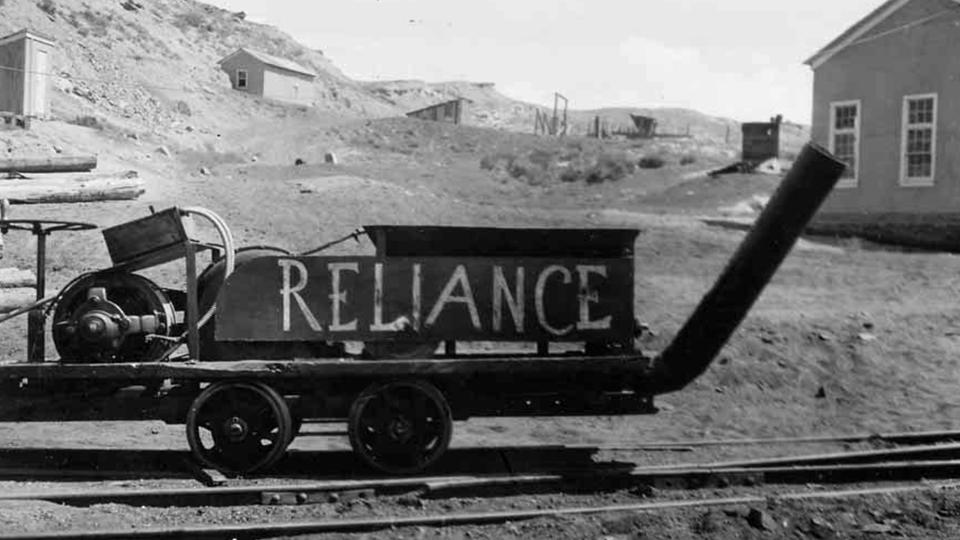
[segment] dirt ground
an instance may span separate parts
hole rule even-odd
[[[105,166],[137,169],[148,182],[148,192],[138,201],[68,205],[14,206],[14,217],[80,220],[110,226],[171,205],[205,206],[224,216],[240,245],[271,244],[304,251],[373,223],[594,227],[634,227],[643,230],[636,244],[635,313],[654,330],[641,345],[654,351],[666,345],[742,239],[743,231],[706,225],[702,218],[772,190],[778,178],[744,175],[708,179],[695,173],[724,163],[723,153],[689,142],[550,140],[484,129],[432,124],[403,119],[369,121],[292,115],[259,128],[220,134],[204,151],[182,149],[168,158],[155,151],[161,140],[117,140],[112,134],[57,122],[40,123],[32,132],[3,132],[18,153],[59,142],[78,152],[96,152]],[[685,390],[657,399],[661,412],[654,416],[551,419],[477,419],[458,425],[452,447],[572,444],[634,444],[650,440],[843,434],[958,428],[958,381],[960,257],[948,254],[896,250],[854,240],[807,237],[794,250],[748,318],[707,373]],[[833,503],[783,503],[764,508],[778,525],[764,532],[747,523],[745,508],[545,519],[501,526],[393,530],[364,537],[445,538],[823,538],[868,537],[952,538],[960,529],[960,493],[949,492]],[[412,510],[395,500],[375,505],[321,505],[308,509],[208,509],[168,510],[109,506],[79,509],[37,502],[0,504],[0,520],[6,531],[46,530],[87,525],[98,527],[229,523],[263,517],[271,519],[380,516],[395,511],[423,513],[637,502],[639,495],[622,492],[591,496],[551,495],[511,499],[432,501]],[[182,429],[158,424],[0,424],[0,439],[6,447],[186,450]],[[488,155],[526,156],[535,151],[554,156],[594,156],[610,151],[631,160],[653,155],[664,157],[664,168],[632,170],[616,181],[561,181],[549,170],[534,178],[480,165]],[[99,232],[59,234],[49,239],[49,287],[61,287],[78,273],[110,265]],[[9,233],[2,265],[31,268],[34,246],[28,234]],[[0,325],[3,361],[25,358],[25,320]],[[343,438],[306,437],[294,444],[301,451],[347,447]],[[166,285],[181,284],[183,268],[174,263],[146,274]],[[330,253],[372,253],[371,245],[363,241],[341,244]],[[77,487],[78,483],[3,483],[9,489]],[[323,164],[325,152],[335,152],[339,164]],[[765,449],[740,450],[738,456],[760,455]],[[661,496],[707,497],[709,492]],[[725,456],[707,453],[694,456],[706,460]]]

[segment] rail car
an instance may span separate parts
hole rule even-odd
[[[52,232],[88,228],[84,223],[0,220],[0,230],[26,229],[38,238],[38,301],[0,319],[28,314],[28,360],[0,364],[0,421],[158,420],[185,425],[189,448],[201,465],[240,475],[263,470],[279,461],[305,421],[346,421],[351,448],[368,466],[393,475],[423,471],[446,452],[456,420],[485,416],[537,416],[647,414],[655,412],[654,396],[680,389],[703,372],[735,329],[843,171],[843,166],[820,148],[808,145],[710,292],[666,349],[656,355],[635,349],[634,282],[634,247],[639,231],[623,229],[517,229],[373,225],[362,229],[376,247],[375,256],[324,256],[313,253],[294,254],[276,247],[237,247],[226,224],[215,213],[199,208],[172,208],[102,230],[114,266],[79,276],[54,295],[44,297],[44,238]],[[185,260],[185,289],[163,288],[138,272],[176,260]],[[217,245],[197,242],[190,226],[195,219],[209,220],[222,239]],[[44,349],[47,327],[59,358],[48,359]],[[526,352],[500,353],[509,344],[529,344]],[[211,260],[198,274],[199,258]]]

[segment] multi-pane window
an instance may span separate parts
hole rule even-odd
[[[846,168],[837,187],[853,187],[857,185],[860,129],[860,101],[855,101],[831,103],[831,111],[830,150],[839,160],[847,164]]]
[[[247,88],[247,70],[243,69],[237,69],[237,88]]]
[[[905,96],[903,107],[903,116],[901,180],[902,185],[931,185],[934,180],[936,149],[936,122],[937,98],[935,94],[929,95]]]

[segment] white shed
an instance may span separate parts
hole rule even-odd
[[[53,38],[25,29],[0,39],[0,112],[8,112],[20,115],[36,117],[46,115],[50,112],[49,101],[49,89],[51,85],[52,57],[56,45]]]

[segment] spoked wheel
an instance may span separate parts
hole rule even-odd
[[[198,461],[205,465],[227,473],[241,474],[250,473],[269,467],[281,458],[293,435],[290,411],[284,399],[273,388],[261,383],[220,382],[209,386],[193,402],[187,416],[186,423],[187,437],[191,450]]]
[[[438,389],[428,382],[414,380],[373,384],[363,391],[351,405],[348,422],[348,432],[351,446],[369,466],[391,474],[409,474],[422,471],[434,463],[448,448],[452,432],[452,415],[447,401]]]

